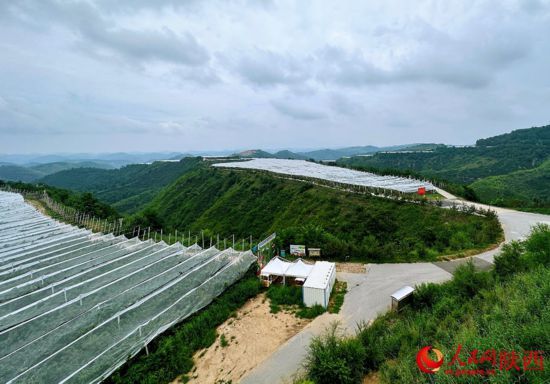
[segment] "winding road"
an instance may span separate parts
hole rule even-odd
[[[291,383],[294,376],[301,371],[307,354],[307,349],[312,338],[322,333],[334,321],[339,321],[344,332],[354,333],[358,324],[368,322],[389,309],[390,295],[404,285],[414,285],[430,282],[442,282],[451,279],[453,271],[460,265],[471,259],[478,268],[486,269],[491,267],[494,258],[503,244],[497,248],[463,259],[444,262],[428,263],[378,264],[367,264],[365,273],[338,273],[337,279],[347,281],[348,289],[343,306],[339,314],[325,314],[317,318],[299,333],[289,340],[271,356],[250,372],[240,382],[244,384]],[[437,191],[445,197],[444,205],[461,204],[475,205],[477,208],[490,209],[496,212],[504,232],[505,242],[523,239],[529,234],[531,227],[538,223],[550,223],[550,215],[536,214],[463,201],[443,190]]]

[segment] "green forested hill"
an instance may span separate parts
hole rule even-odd
[[[511,133],[487,139],[478,140],[475,147],[440,147],[430,152],[396,153],[378,153],[368,157],[357,157],[339,160],[341,164],[373,167],[382,169],[387,168],[418,171],[428,176],[434,176],[460,183],[471,183],[483,177],[506,174],[511,172],[533,168],[543,163],[550,155],[550,126],[519,130]]]
[[[5,165],[0,165],[0,180],[11,181],[31,182],[43,176],[41,172],[21,166],[15,165],[7,164]]]
[[[185,175],[163,190],[145,210],[134,219],[142,226],[162,226],[166,230],[194,231],[208,230],[207,235],[219,233],[225,235],[235,234],[238,239],[251,235],[256,239],[277,230],[279,244],[288,246],[289,242],[321,247],[325,256],[334,257],[350,256],[355,259],[377,261],[433,260],[439,255],[458,252],[465,249],[482,248],[497,241],[500,235],[500,228],[495,218],[464,214],[451,210],[353,194],[264,174],[242,171],[233,171],[202,167]]]
[[[520,207],[526,202],[532,202],[534,206],[542,207],[546,204],[550,203],[550,158],[538,167],[532,169],[513,172],[507,175],[493,176],[481,179],[471,184],[472,188],[480,200],[488,202],[492,204],[513,207]]]
[[[4,164],[0,165],[0,180],[28,182],[32,182],[51,174],[65,170],[80,168],[98,168],[109,169],[113,167],[106,163],[92,162],[88,161],[86,162],[57,162],[32,165],[24,165]]]
[[[71,169],[84,168],[112,169],[115,167],[106,162],[86,161],[82,161],[80,162],[58,162],[39,164],[27,167],[33,170],[40,172],[44,176],[52,174],[58,172]]]
[[[39,181],[46,184],[71,190],[92,192],[97,197],[103,201],[110,203],[119,210],[127,213],[134,212],[145,205],[164,187],[174,181],[179,177],[202,162],[201,158],[185,158],[178,162],[155,162],[151,164],[136,164],[123,167],[119,169],[111,170],[92,168],[85,168],[62,171],[45,177]]]
[[[428,177],[471,186],[474,191],[479,193],[481,201],[489,203],[495,201],[503,204],[512,202],[506,199],[497,200],[501,197],[509,197],[515,201],[515,206],[530,206],[550,204],[550,201],[534,203],[533,198],[545,197],[550,189],[550,184],[546,183],[550,168],[541,164],[550,158],[550,126],[517,130],[507,134],[478,140],[474,147],[439,147],[430,152],[394,153],[378,153],[368,157],[355,157],[337,161],[341,165],[387,171],[395,170],[410,171]],[[484,182],[485,177],[508,175],[508,177],[492,178]],[[511,190],[510,182],[514,183],[515,192]]]

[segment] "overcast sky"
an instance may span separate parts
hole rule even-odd
[[[550,122],[550,1],[386,1],[278,1],[90,0],[86,1],[18,0],[0,2],[0,153],[42,152],[177,151],[238,148],[304,148],[358,145],[385,145],[417,142],[472,143],[478,138]]]

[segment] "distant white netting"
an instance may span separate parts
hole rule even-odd
[[[331,166],[300,160],[273,159],[263,158],[255,158],[247,161],[231,162],[212,164],[217,167],[249,169],[262,170],[287,175],[307,177],[335,182],[354,185],[388,189],[408,193],[418,192],[418,188],[423,187],[428,191],[432,191],[436,188],[430,183],[408,178],[391,176],[382,176],[371,173],[358,171],[339,167]]]

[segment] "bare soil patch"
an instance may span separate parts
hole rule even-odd
[[[379,384],[380,382],[379,372],[372,372],[363,378],[363,380],[362,384]]]
[[[269,300],[262,294],[248,301],[237,313],[236,317],[230,318],[217,328],[218,337],[215,343],[208,348],[197,352],[194,357],[195,367],[189,375],[190,379],[189,384],[231,382],[235,384],[247,373],[267,358],[283,344],[308,324],[312,320],[300,319],[287,311],[281,311],[275,314],[270,313]],[[179,378],[172,383],[182,382]]]
[[[362,263],[341,263],[337,262],[336,265],[336,272],[357,273],[366,273],[366,265]]]

